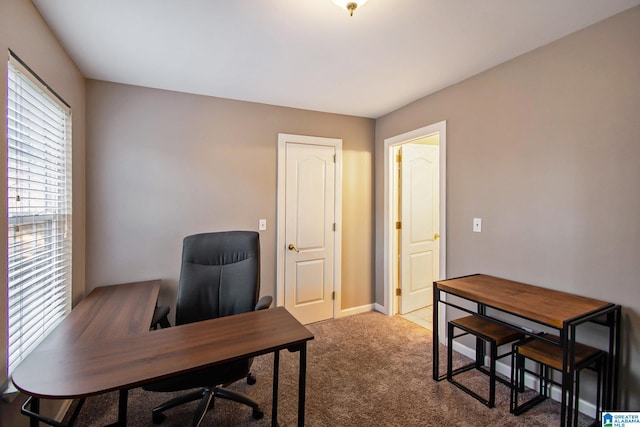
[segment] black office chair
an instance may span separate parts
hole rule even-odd
[[[268,308],[273,300],[269,295],[258,300],[260,284],[260,254],[259,233],[250,231],[229,231],[198,234],[185,237],[183,244],[182,262],[176,306],[175,324],[178,325]],[[144,386],[144,390],[160,392],[178,391],[196,388],[202,388],[197,391],[175,398],[153,409],[152,414],[153,422],[157,424],[165,419],[164,411],[191,401],[200,400],[191,426],[198,426],[208,410],[214,407],[214,397],[232,400],[248,405],[253,409],[252,416],[256,419],[263,418],[263,413],[257,403],[244,394],[223,388],[245,377],[249,384],[255,384],[255,377],[250,373],[251,359],[243,359],[199,370]]]

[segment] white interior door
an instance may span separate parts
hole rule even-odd
[[[335,159],[336,149],[332,146],[295,143],[288,142],[286,146],[285,185],[285,230],[284,243],[286,247],[284,257],[284,305],[301,323],[306,324],[334,317],[333,301],[335,261],[334,253],[335,227]]]
[[[439,245],[437,241],[439,235],[439,147],[434,145],[416,144],[411,143],[401,146],[401,167],[400,214],[401,222],[400,245],[400,313],[404,314],[431,305],[433,301],[432,283],[439,278]]]

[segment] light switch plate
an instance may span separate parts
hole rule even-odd
[[[267,228],[267,220],[265,219],[259,219],[259,231],[265,231]]]
[[[482,230],[482,219],[480,218],[473,218],[473,232],[481,232]]]

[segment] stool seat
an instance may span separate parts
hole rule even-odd
[[[562,371],[563,350],[559,343],[559,337],[549,334],[543,334],[542,336],[555,342],[557,344],[537,339],[532,339],[529,341],[518,345],[518,353],[527,358],[550,367],[558,371]],[[601,351],[581,343],[575,343],[575,353],[574,366],[581,366],[587,363]],[[569,365],[566,370],[569,371]]]
[[[510,355],[511,351],[498,356],[498,347],[523,338],[524,334],[492,320],[476,315],[470,315],[448,321],[448,341],[447,380],[465,392],[491,408],[495,406],[495,382],[499,381],[510,387],[511,383],[496,376],[495,369],[497,360]],[[472,335],[476,337],[476,357],[474,362],[453,370],[452,354],[453,340],[464,335]],[[489,376],[489,397],[485,398],[453,378],[456,376],[471,369],[475,369]],[[485,348],[485,342],[489,347],[489,369],[484,368]],[[454,336],[455,328],[462,330],[461,334]]]
[[[605,372],[605,352],[581,343],[575,343],[574,362],[568,365],[560,383],[553,380],[550,369],[563,373],[563,350],[559,343],[559,337],[549,334],[541,334],[540,336],[530,337],[513,344],[511,383],[512,381],[510,411],[516,415],[520,414],[548,398],[550,394],[549,389],[552,384],[561,386],[563,394],[572,390],[573,402],[568,402],[572,410],[568,411],[567,425],[577,426],[579,409],[580,374],[583,369],[588,368],[596,371],[596,416],[593,425],[598,425],[602,408],[602,389]],[[539,389],[536,395],[523,403],[518,402],[519,393],[524,391],[524,373],[532,374],[538,379]],[[525,363],[526,358],[538,364],[538,372],[526,368]]]
[[[494,341],[496,345],[500,346],[507,343],[517,340],[523,337],[523,334],[515,330],[501,324],[479,316],[471,315],[449,321],[455,326],[472,334],[484,337],[485,339]]]

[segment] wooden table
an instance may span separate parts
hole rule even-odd
[[[98,288],[76,307],[47,340],[25,359],[13,373],[13,382],[19,390],[33,397],[31,411],[38,413],[37,398],[63,399],[82,398],[116,390],[120,391],[118,425],[126,425],[126,409],[127,391],[132,388],[190,371],[242,358],[274,353],[272,424],[277,425],[277,402],[279,351],[283,349],[300,352],[298,411],[298,425],[304,425],[306,365],[306,342],[314,338],[312,334],[283,308],[268,309],[157,330],[149,331],[159,284],[155,282]],[[38,425],[38,419],[32,416],[32,425]]]
[[[445,378],[446,374],[441,375],[439,371],[439,340],[438,333],[440,304],[448,305],[469,313],[477,314],[525,333],[532,332],[512,321],[508,322],[493,315],[500,312],[515,316],[555,330],[558,334],[563,351],[563,383],[568,384],[568,368],[572,368],[575,353],[576,327],[589,321],[608,327],[607,376],[604,403],[606,409],[614,411],[617,407],[617,385],[620,345],[621,307],[611,303],[486,275],[474,275],[434,282],[433,337],[433,378],[438,381]],[[561,425],[571,424],[571,411],[567,418],[566,403],[573,399],[573,388],[568,388],[570,394],[562,393]],[[447,299],[441,298],[441,294],[448,294],[474,303],[475,309],[470,309]]]

